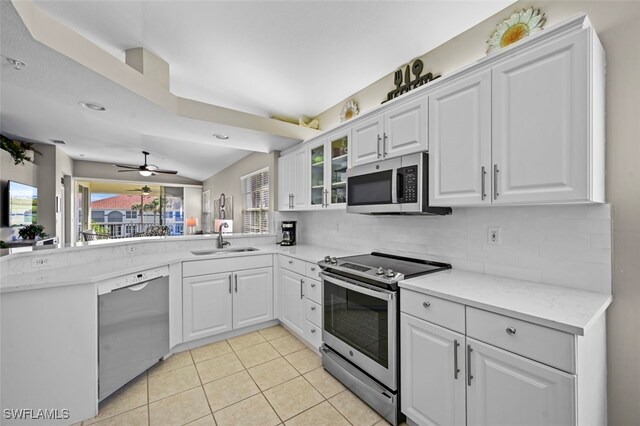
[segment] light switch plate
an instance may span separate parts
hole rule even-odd
[[[499,227],[489,227],[488,229],[487,242],[490,245],[500,245],[501,243],[501,228]]]

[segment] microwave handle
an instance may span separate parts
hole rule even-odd
[[[404,197],[404,175],[401,171],[397,171],[396,176],[396,198],[399,203]]]

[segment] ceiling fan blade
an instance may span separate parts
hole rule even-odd
[[[118,172],[137,172],[140,170],[136,169],[133,169],[129,170],[118,170]]]
[[[157,169],[152,171],[155,173],[171,174],[175,174],[179,173],[177,171],[167,170],[165,170]]]
[[[129,165],[112,164],[114,165],[112,166],[123,168],[139,170],[139,166]]]

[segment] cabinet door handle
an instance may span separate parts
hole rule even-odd
[[[507,327],[506,329],[506,333],[513,336],[514,335],[516,334],[516,329],[513,327]]]
[[[315,283],[311,283],[311,287],[314,288],[315,288],[316,284]]]
[[[381,157],[380,150],[381,139],[380,135],[377,135],[377,158],[379,158]]]
[[[235,293],[238,293],[238,276],[239,275],[235,274]]]
[[[311,308],[311,311],[315,311],[316,309],[315,305],[314,307],[313,305]]]
[[[383,147],[382,151],[383,157],[386,157],[387,154],[386,149],[386,142],[388,138],[385,131],[383,139]]]
[[[497,164],[493,164],[493,188],[494,190],[493,199],[496,200],[499,194],[498,191],[498,180],[497,176],[499,171],[498,168]]]
[[[310,330],[312,334],[313,333],[316,333],[316,329],[314,328]]]
[[[328,207],[328,200],[327,198],[328,194],[328,190],[324,190],[324,202],[323,207]]]
[[[481,200],[485,201],[486,195],[485,191],[486,171],[485,166],[482,166],[481,169]]]
[[[471,347],[471,345],[467,345],[467,385],[471,387],[471,382],[473,378],[473,376],[471,373],[471,353],[473,350]]]
[[[310,268],[312,272],[316,271],[316,268],[314,267],[312,267]]]
[[[302,299],[304,298],[303,289],[304,281],[302,278],[300,281],[300,298]]]
[[[293,260],[289,260],[288,262],[289,264],[293,264]]]
[[[456,380],[458,379],[458,375],[460,371],[458,367],[458,348],[460,345],[457,340],[454,340],[454,379]]]
[[[430,306],[430,302],[426,301],[423,302],[423,307],[425,308],[429,308]]]

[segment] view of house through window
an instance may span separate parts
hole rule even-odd
[[[101,182],[78,182],[78,199],[84,201],[78,203],[78,222],[77,236],[78,240],[86,239],[83,234],[89,232],[105,238],[125,238],[156,235],[184,235],[184,189],[180,187],[167,187],[163,186],[116,182]]]
[[[268,168],[264,168],[245,176],[241,177],[241,186],[243,201],[243,232],[248,233],[264,233],[269,232],[269,175]]]

